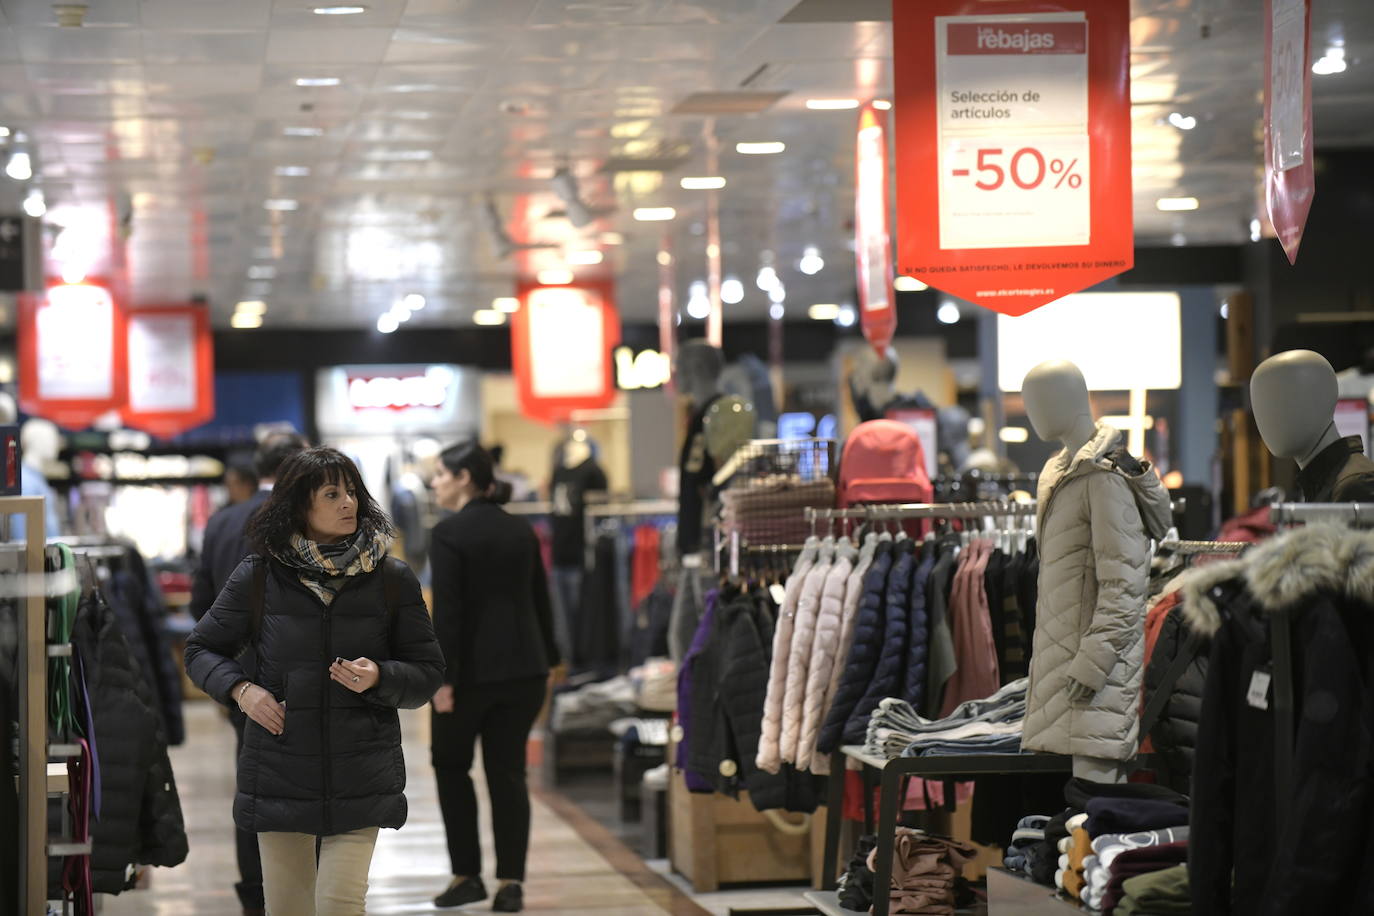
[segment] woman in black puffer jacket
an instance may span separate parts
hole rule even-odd
[[[392,539],[392,524],[368,493],[353,462],[335,449],[316,448],[293,455],[281,468],[272,495],[250,522],[248,535],[257,553],[242,562],[187,641],[186,664],[191,679],[218,701],[236,703],[248,717],[233,814],[239,828],[258,833],[264,869],[264,890],[269,912],[291,916],[363,914],[369,866],[379,827],[399,828],[406,820],[405,773],[397,708],[419,708],[432,697],[442,682],[444,662],[417,580],[404,564],[385,555]],[[258,660],[256,682],[249,681],[236,659],[243,647],[255,640]],[[317,870],[316,838],[322,838]]]

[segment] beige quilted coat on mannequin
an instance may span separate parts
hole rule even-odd
[[[1169,496],[1152,470],[1130,479],[1110,461],[1106,454],[1120,445],[1121,433],[1101,423],[1094,438],[1072,457],[1061,451],[1048,460],[1038,484],[1038,533],[1041,562],[1027,713],[1023,729],[1023,749],[1113,760],[1129,760],[1137,751],[1138,708],[1143,656],[1143,632],[1150,553],[1150,531],[1163,533],[1170,519]],[[1069,702],[1069,677],[1095,691],[1082,705]]]

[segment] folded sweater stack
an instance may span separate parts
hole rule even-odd
[[[955,885],[961,868],[976,857],[976,849],[967,843],[928,834],[922,831],[899,827],[894,841],[889,914],[919,914],[923,916],[953,916],[956,904]],[[877,849],[869,855],[869,868],[875,870]]]
[[[969,753],[1017,753],[1026,706],[1028,679],[1023,678],[1009,683],[987,698],[967,701],[959,706],[948,716],[934,720],[921,717],[909,703],[894,697],[883,699],[870,716],[864,750],[874,756],[887,757]]]

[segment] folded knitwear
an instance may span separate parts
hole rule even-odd
[[[1068,780],[1065,786],[1064,795],[1066,803],[1078,810],[1086,810],[1088,801],[1095,798],[1121,798],[1150,799],[1172,802],[1186,807],[1189,802],[1187,797],[1165,786],[1147,783],[1101,783],[1077,777]]]
[[[1102,908],[1105,914],[1112,912],[1124,895],[1123,882],[1133,877],[1164,870],[1186,862],[1188,846],[1187,842],[1180,842],[1146,847],[1124,851],[1117,856],[1110,867],[1111,875],[1102,898]]]
[[[1110,867],[1118,855],[1130,849],[1187,841],[1189,828],[1185,826],[1156,831],[1150,831],[1127,834],[1109,834],[1095,838],[1092,842],[1094,864],[1085,868],[1085,885],[1081,900],[1091,908],[1099,910],[1110,876]]]
[[[894,840],[892,874],[889,890],[889,912],[895,914],[922,914],[926,916],[953,916],[955,908],[955,880],[961,867],[974,859],[977,853],[975,848],[969,844],[899,826]],[[868,867],[875,870],[877,849],[869,854]]]
[[[908,756],[938,757],[943,756],[968,756],[998,754],[1014,755],[1022,752],[1020,746],[1021,734],[1019,730],[1011,735],[969,739],[953,742],[942,742],[911,747]]]
[[[1086,807],[1089,816],[1087,829],[1094,838],[1107,834],[1137,832],[1182,826],[1188,823],[1188,808],[1172,802],[1148,799],[1110,798],[1097,798],[1089,801]]]
[[[921,747],[928,743],[944,744],[975,738],[1019,736],[1026,709],[1026,691],[1028,680],[1023,678],[1006,685],[990,697],[961,704],[949,716],[939,719],[927,719],[919,715],[911,705],[899,698],[884,698],[870,716],[865,743],[866,752],[875,756],[919,756]]]
[[[1029,848],[1043,841],[1044,837],[1044,827],[1049,821],[1051,817],[1040,815],[1024,816],[1018,823],[1004,857],[1004,867],[1017,874],[1030,875],[1030,858],[1028,854]]]
[[[1124,896],[1115,909],[1115,913],[1127,916],[1185,916],[1192,913],[1187,865],[1179,865],[1130,878],[1123,883]]]

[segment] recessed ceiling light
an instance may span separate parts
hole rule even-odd
[[[1004,427],[999,432],[999,439],[1005,443],[1014,444],[1026,443],[1029,439],[1029,430],[1024,427]]]
[[[492,309],[499,312],[507,314],[513,314],[519,311],[520,305],[520,299],[513,297],[498,297],[492,301]]]
[[[317,15],[354,15],[364,13],[367,7],[359,5],[351,6],[323,6],[314,8],[313,13]]]
[[[620,245],[624,243],[624,238],[622,234],[618,232],[609,231],[603,232],[600,236],[600,240],[603,245]]]
[[[566,259],[569,264],[583,266],[595,265],[603,262],[604,256],[600,250],[592,249],[569,252]]]
[[[633,218],[638,221],[665,221],[674,219],[676,215],[675,209],[670,207],[659,207],[655,208],[636,208],[633,212]]]
[[[689,288],[689,295],[685,309],[688,315],[697,320],[703,320],[710,315],[712,308],[705,281],[693,281]]]
[[[538,272],[536,276],[539,283],[546,286],[560,286],[567,285],[573,282],[574,276],[572,271],[564,269],[546,269]]]
[[[341,82],[340,78],[334,77],[302,77],[294,80],[296,86],[305,88],[328,87],[338,86]]]
[[[872,105],[875,109],[882,110],[889,110],[893,107],[891,100],[881,99],[874,99]]]
[[[785,143],[778,141],[768,141],[766,142],[741,142],[736,144],[736,151],[741,154],[750,155],[762,155],[782,153],[786,148]]]
[[[236,303],[236,312],[251,315],[261,315],[265,313],[267,309],[266,303],[260,300],[243,300]]]
[[[929,288],[927,284],[913,277],[905,276],[898,276],[894,282],[894,289],[903,292],[923,291]]]
[[[820,254],[819,250],[813,246],[809,246],[804,250],[804,254],[799,263],[799,268],[802,273],[807,275],[812,276],[820,272],[824,267],[824,261]]]
[[[367,154],[366,159],[373,161],[426,161],[433,158],[434,154],[432,150],[420,149],[422,150],[380,150]]]
[[[311,168],[304,166],[278,166],[275,170],[275,174],[280,177],[305,177],[311,175]]]
[[[289,126],[284,128],[283,132],[285,136],[296,137],[318,137],[323,135],[323,128],[308,126]]]
[[[961,313],[957,304],[951,301],[946,300],[938,307],[936,319],[945,324],[955,324],[962,318]]]
[[[253,329],[261,327],[263,323],[263,318],[261,314],[255,314],[247,312],[236,312],[231,318],[231,327],[238,329]]]
[[[1190,130],[1196,127],[1197,123],[1197,118],[1193,116],[1186,116],[1178,112],[1173,112],[1169,114],[1167,119],[1170,124],[1181,130]]]
[[[744,297],[744,287],[742,282],[737,278],[731,277],[724,280],[721,286],[720,292],[721,298],[724,303],[733,305],[741,302]]]
[[[1171,198],[1167,197],[1158,199],[1156,204],[1157,208],[1162,211],[1188,211],[1198,209],[1199,205],[1198,199],[1194,197],[1183,197]]]
[[[16,151],[11,156],[6,166],[5,172],[11,178],[17,181],[26,181],[32,177],[32,167],[29,153],[22,151]]]
[[[825,303],[811,305],[808,309],[808,317],[814,320],[821,321],[833,321],[840,315],[840,308],[839,304]]]
[[[499,326],[505,324],[507,319],[506,314],[500,311],[492,309],[477,310],[473,314],[473,319],[474,323],[480,326]]]
[[[385,335],[394,332],[399,326],[399,320],[389,311],[382,314],[377,321],[377,330]]]
[[[785,286],[779,281],[772,286],[767,292],[768,297],[771,302],[779,304],[784,303],[786,298],[786,293]]]
[[[707,190],[724,188],[726,184],[726,178],[717,176],[705,176],[701,177],[685,177],[680,180],[680,187],[687,190]]]
[[[858,108],[860,103],[857,99],[808,99],[806,102],[806,107],[811,110],[848,110]]]
[[[0,126],[0,138],[6,138],[10,136],[10,128],[4,126]]]
[[[416,293],[406,294],[402,301],[402,305],[410,312],[421,310],[426,307],[426,300],[423,295]]]
[[[276,278],[276,268],[269,265],[254,265],[249,267],[248,272],[248,277],[253,280],[270,280]]]
[[[779,303],[774,303],[770,305],[769,311],[769,315],[772,320],[781,321],[785,315],[785,308],[783,304]]]
[[[298,209],[298,201],[291,199],[269,199],[264,202],[264,208],[269,210],[278,211],[293,211]]]
[[[22,205],[23,211],[29,216],[35,219],[40,218],[45,215],[47,210],[45,198],[41,190],[33,187],[27,194],[23,200]]]
[[[840,308],[834,323],[842,327],[853,327],[857,320],[857,314],[855,308],[851,305],[845,305]]]
[[[1347,70],[1347,63],[1345,59],[1345,50],[1343,46],[1329,46],[1325,52],[1324,56],[1313,63],[1312,72],[1318,75],[1329,75],[1338,74]]]

